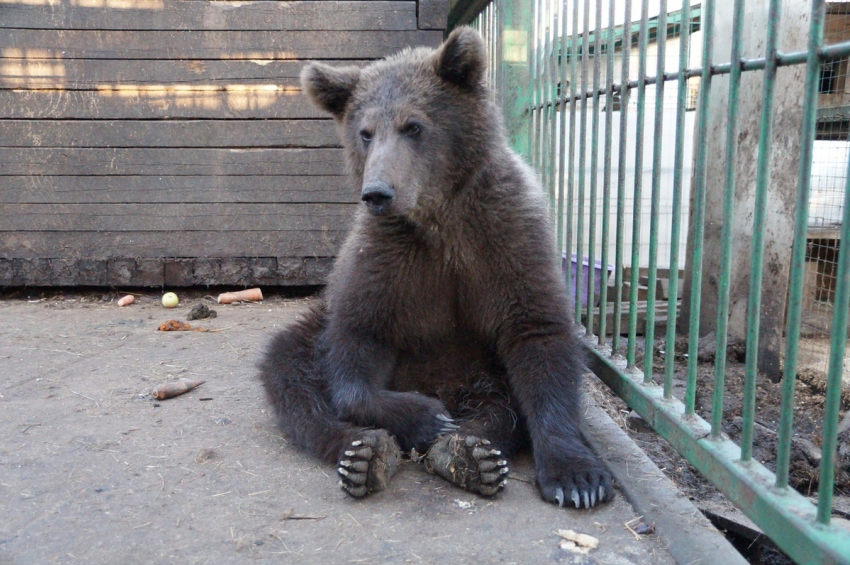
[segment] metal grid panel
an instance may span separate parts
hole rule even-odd
[[[525,90],[526,113],[507,112],[509,120],[526,122],[527,140],[513,141],[539,173],[549,195],[567,280],[573,287],[577,320],[582,320],[594,370],[684,456],[746,512],[795,560],[802,563],[850,563],[850,538],[830,521],[840,387],[846,341],[850,256],[836,252],[833,263],[831,337],[819,497],[817,508],[787,486],[806,259],[809,239],[811,186],[821,175],[817,165],[825,155],[814,144],[818,115],[818,91],[827,87],[842,96],[850,44],[844,36],[824,44],[825,0],[813,0],[808,50],[781,54],[777,39],[782,13],[781,0],[770,0],[764,55],[741,54],[745,1],[734,1],[731,63],[714,64],[714,0],[697,3],[660,0],[535,0],[524,18],[517,15],[522,3],[511,0],[493,0],[473,24],[487,37],[495,63],[490,78],[502,94],[508,90]],[[806,78],[788,307],[782,407],[776,475],[752,459],[758,355],[747,353],[741,446],[722,435],[725,355],[716,355],[712,421],[707,423],[695,413],[705,218],[707,143],[691,142],[706,130],[714,76],[729,75],[725,147],[711,150],[726,152],[717,321],[717,351],[726,351],[734,196],[739,92],[743,74],[759,70],[763,80],[755,197],[747,322],[747,352],[758,352],[766,205],[770,184],[771,133],[777,72],[789,65],[806,65]],[[660,304],[650,292],[645,305],[645,343],[653,343],[656,314],[665,309],[669,320],[675,320],[679,304],[677,280],[687,239],[692,243],[688,370],[684,403],[672,397],[673,356],[668,354],[662,388],[652,384],[651,355],[637,368],[638,300],[642,266],[648,288],[654,288],[661,268],[672,278],[668,299]],[[525,85],[506,75],[498,50],[507,32],[526,34],[529,77]],[[829,210],[841,239],[850,236],[850,218],[842,205],[849,190],[846,149],[831,163],[836,207]],[[675,323],[668,323],[666,337],[667,351],[675,350]],[[813,198],[813,219],[823,207]],[[612,277],[614,300],[609,300],[607,291]],[[682,234],[683,222],[690,221],[690,233]]]

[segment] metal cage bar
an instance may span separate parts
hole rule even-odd
[[[653,153],[652,158],[652,172],[648,276],[647,289],[654,289],[657,284],[657,254],[660,217],[661,169],[661,161],[663,134],[664,86],[665,80],[656,82],[656,91]],[[660,0],[659,4],[660,8],[658,30],[656,34],[657,52],[657,63],[656,76],[664,76],[665,66],[667,31],[667,0]],[[647,299],[645,329],[645,344],[654,344],[656,296],[654,292],[647,292]],[[644,382],[652,382],[654,354],[644,354]]]
[[[671,279],[668,294],[668,320],[675,320],[678,312],[678,276],[679,254],[684,156],[685,113],[687,100],[687,80],[686,75],[689,59],[690,23],[690,0],[682,0],[681,9],[679,59],[677,82],[677,101],[673,180],[671,233],[669,270]],[[668,400],[672,398],[675,367],[675,353],[676,330],[675,323],[668,323],[665,347],[665,369],[663,389],[663,398]],[[676,283],[672,283],[674,275]]]
[[[717,335],[716,351],[725,352],[727,348],[727,327],[729,315],[730,285],[730,276],[732,260],[732,234],[734,195],[736,186],[737,132],[738,103],[741,77],[741,65],[733,65],[730,73],[725,156],[723,214],[721,237],[720,277],[718,287],[717,326]],[[715,354],[714,387],[712,409],[712,437],[719,437],[722,430],[723,402],[725,387],[726,354]],[[735,0],[733,19],[731,61],[741,61],[741,45],[743,30],[743,20],[744,0]],[[773,96],[764,95],[763,116],[772,102]],[[763,131],[763,139],[769,139],[769,135],[765,136]]]

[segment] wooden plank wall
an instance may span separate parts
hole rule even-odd
[[[333,123],[312,107],[299,90],[298,75],[306,60],[361,64],[411,45],[438,45],[445,27],[447,0],[268,1],[240,2],[193,0],[0,0],[0,286],[96,286],[297,285],[322,283],[357,202],[357,191],[349,188]]]

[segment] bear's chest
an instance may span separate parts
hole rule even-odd
[[[421,261],[405,269],[385,288],[386,306],[382,314],[390,332],[401,347],[405,348],[441,340],[453,334],[458,324],[456,303],[457,291],[457,282],[454,276],[436,262]]]

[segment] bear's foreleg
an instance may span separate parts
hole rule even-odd
[[[328,376],[331,403],[339,418],[359,426],[384,429],[394,436],[404,452],[414,449],[425,452],[439,435],[457,429],[443,404],[437,399],[413,392],[393,392],[385,388],[395,363],[396,353],[366,336],[343,335],[339,332],[329,331],[323,337],[321,352],[324,373]]]
[[[599,458],[583,443],[580,430],[580,385],[583,369],[580,351],[569,335],[554,334],[532,336],[518,342],[506,352],[504,357],[513,389],[519,401],[526,420],[533,447],[537,484],[543,499],[560,505],[573,504],[577,508],[589,508],[600,502],[611,500],[613,496],[610,473]]]

